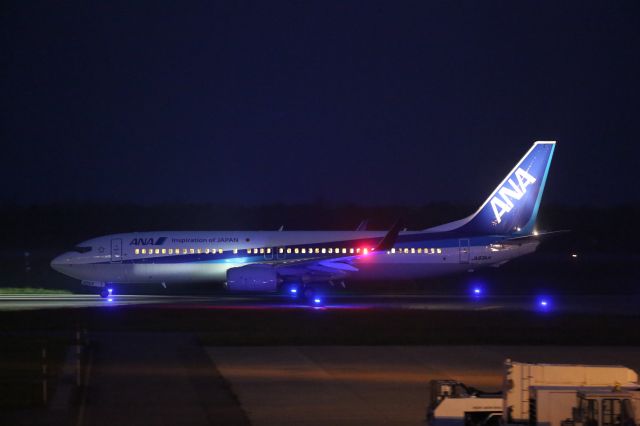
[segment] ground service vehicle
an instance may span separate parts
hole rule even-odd
[[[620,388],[616,388],[606,391],[590,390],[580,391],[578,394],[577,406],[573,411],[573,416],[571,420],[562,423],[562,426],[635,426],[640,424],[640,387],[633,390],[624,390]]]
[[[502,392],[493,393],[483,392],[477,389],[469,387],[460,382],[452,380],[431,380],[430,385],[430,402],[427,413],[427,422],[433,426],[463,425],[470,426],[498,426],[502,412]]]
[[[616,386],[637,386],[638,376],[636,372],[624,366],[563,365],[559,364],[536,364],[516,362],[507,359],[504,364],[505,368],[503,387],[503,423],[529,423],[531,388],[540,393],[549,393],[553,390],[555,394],[551,399],[556,402],[559,398],[565,398],[573,401],[572,396],[567,396],[566,392],[576,394],[580,389],[597,388],[612,388]],[[544,391],[545,387],[554,387],[548,388]],[[566,394],[561,397],[562,392]]]
[[[506,359],[502,392],[493,393],[483,392],[454,380],[433,380],[430,385],[430,402],[427,413],[427,422],[432,426],[486,426],[516,424],[534,426],[632,426],[639,424],[637,418],[640,413],[640,389],[637,372],[623,366],[565,365],[520,363]]]

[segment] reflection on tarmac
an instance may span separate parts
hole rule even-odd
[[[619,295],[604,296],[600,295],[589,296],[585,295],[575,296],[541,297],[537,295],[527,296],[497,296],[485,297],[418,294],[394,295],[355,295],[329,294],[324,306],[312,308],[318,310],[397,310],[452,311],[528,311],[542,313],[573,313],[635,315],[639,296]],[[273,310],[312,309],[309,305],[300,300],[280,295],[244,295],[240,296],[228,295],[191,296],[171,295],[115,295],[111,300],[103,299],[96,295],[0,295],[0,311],[44,309],[81,308],[112,308],[120,306],[144,306],[158,308],[235,310]]]

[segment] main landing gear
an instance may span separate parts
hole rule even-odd
[[[315,288],[310,286],[306,286],[303,290],[303,295],[306,302],[310,305],[315,307],[319,307],[324,306],[324,298],[316,292]]]
[[[99,293],[102,298],[107,298],[111,297],[113,293],[113,289],[111,288],[104,287]]]
[[[303,286],[299,286],[296,284],[285,286],[284,290],[285,294],[290,295],[293,299],[297,299],[306,304],[317,307],[320,306],[324,306],[324,298],[317,292],[315,287],[308,285]]]

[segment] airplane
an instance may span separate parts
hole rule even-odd
[[[169,231],[114,234],[87,240],[52,260],[51,265],[56,271],[80,280],[82,284],[99,288],[101,297],[109,297],[114,285],[127,283],[144,284],[166,284],[224,282],[227,289],[233,292],[292,292],[317,301],[317,291],[325,286],[350,280],[423,278],[463,272],[487,266],[499,266],[514,258],[534,252],[545,234],[534,228],[556,141],[539,141],[534,143],[475,213],[463,219],[419,231],[401,230],[400,221],[386,232],[364,230],[364,225],[353,231],[238,231]]]

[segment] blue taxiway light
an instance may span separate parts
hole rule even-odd
[[[291,288],[290,291],[290,293],[295,294],[297,293],[297,289],[295,288]]]
[[[319,298],[315,298],[314,301],[314,303],[318,304],[321,303],[321,299]]]
[[[549,297],[545,296],[542,296],[537,299],[536,304],[538,310],[541,311],[547,311],[551,309],[552,307],[552,301]]]
[[[475,298],[479,298],[483,296],[484,294],[484,286],[479,284],[475,284],[477,285],[473,285],[470,289],[470,292],[471,296]]]

